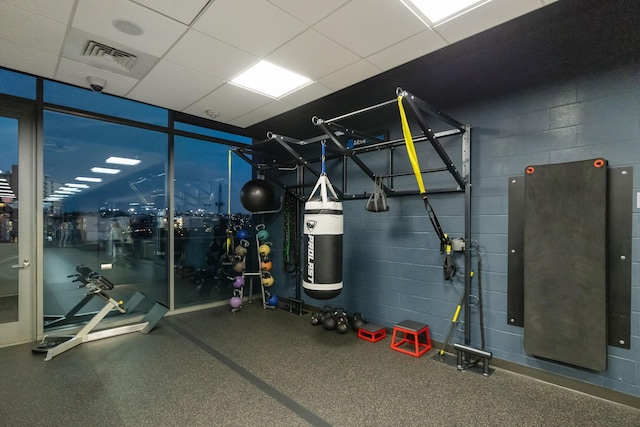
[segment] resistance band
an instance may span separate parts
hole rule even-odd
[[[398,103],[401,120],[402,129],[409,158],[419,189],[420,195],[422,198],[430,220],[441,243],[441,253],[446,253],[444,265],[444,276],[445,280],[451,280],[455,274],[456,268],[451,255],[451,241],[448,236],[444,233],[434,212],[428,200],[428,196],[422,178],[422,174],[410,129],[402,101],[403,97],[400,95],[398,98]]]

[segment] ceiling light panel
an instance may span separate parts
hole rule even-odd
[[[265,61],[261,61],[238,76],[230,82],[236,85],[274,98],[280,98],[311,83],[311,79]]]
[[[447,20],[455,17],[483,4],[487,3],[492,0],[450,0],[444,1],[422,0],[399,0],[415,14],[427,24],[436,25]]]

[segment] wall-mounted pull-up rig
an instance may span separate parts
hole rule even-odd
[[[334,188],[342,200],[368,199],[371,195],[367,193],[352,194],[348,192],[348,178],[347,163],[352,162],[371,180],[378,183],[386,197],[420,195],[425,203],[432,224],[444,250],[450,251],[451,241],[442,230],[428,199],[428,194],[441,193],[464,193],[464,241],[467,248],[464,252],[465,290],[464,318],[466,323],[464,330],[465,365],[475,353],[471,349],[471,328],[469,322],[471,315],[469,300],[471,293],[471,237],[471,171],[470,126],[456,120],[408,92],[398,88],[394,99],[328,119],[313,117],[311,122],[322,131],[322,135],[302,140],[268,131],[267,139],[256,143],[252,147],[237,147],[233,151],[254,167],[260,174],[285,190],[296,194],[301,203],[305,201],[304,188],[312,186],[305,179],[305,170],[318,177],[323,173],[314,166],[319,156],[305,158],[299,151],[308,151],[307,146],[319,143],[333,143],[326,146],[327,153],[325,161],[337,160],[342,162],[342,189],[339,185]],[[394,105],[399,108],[404,134],[402,138],[390,139],[388,135],[380,136],[374,132],[357,130],[342,123],[346,120]],[[428,142],[444,164],[440,167],[420,169],[413,144]],[[436,172],[448,172],[454,180],[453,186],[426,189],[422,181],[422,175]],[[387,151],[387,170],[383,173],[375,173],[362,158],[362,154]],[[407,147],[413,171],[396,171],[392,149],[403,146]],[[461,162],[458,168],[441,143],[439,139],[460,137]],[[416,175],[419,191],[395,188],[393,178]],[[296,185],[287,185],[281,182],[272,171],[297,170]],[[274,143],[284,155],[270,161],[263,161],[264,153],[273,151]],[[426,118],[438,120],[439,126],[452,127],[435,133]],[[418,125],[422,133],[412,136],[409,130],[409,121]],[[356,145],[347,143],[354,140],[367,141]],[[483,333],[481,351],[485,354]],[[488,359],[483,357],[483,363]]]

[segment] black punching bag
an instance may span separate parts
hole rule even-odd
[[[305,204],[304,221],[304,242],[305,254],[303,287],[306,294],[315,299],[321,300],[332,299],[339,295],[343,287],[342,274],[343,244],[343,211],[342,204],[335,192],[327,176],[322,174],[319,178],[308,200]]]

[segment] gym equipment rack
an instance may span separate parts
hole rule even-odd
[[[303,204],[304,196],[299,190],[312,185],[305,184],[305,170],[319,178],[321,172],[313,166],[314,161],[305,159],[294,147],[302,148],[310,144],[331,141],[333,146],[326,159],[343,159],[343,177],[342,188],[334,188],[343,201],[370,198],[368,193],[352,194],[347,193],[348,174],[346,164],[348,159],[352,161],[374,182],[376,177],[389,178],[389,185],[381,186],[387,197],[391,197],[420,194],[410,190],[395,190],[392,178],[415,174],[412,172],[398,172],[394,170],[393,157],[391,152],[393,148],[405,145],[405,138],[385,139],[339,124],[345,119],[368,113],[399,102],[398,97],[401,97],[409,117],[419,125],[423,134],[411,135],[413,142],[429,142],[445,166],[419,170],[420,174],[448,171],[457,185],[450,187],[429,189],[429,194],[440,193],[464,193],[464,240],[467,244],[464,253],[464,265],[465,273],[471,271],[471,130],[471,126],[461,123],[401,88],[396,88],[396,98],[328,119],[313,117],[312,121],[324,134],[305,140],[300,140],[271,132],[267,132],[267,139],[256,143],[249,147],[236,147],[233,151],[276,185],[286,190],[294,190]],[[462,361],[458,369],[464,369],[471,364],[470,357],[480,352],[487,353],[483,348],[476,353],[471,346],[471,308],[469,301],[471,294],[471,278],[469,274],[464,274],[464,317],[466,324],[464,330],[464,344],[462,352]],[[376,175],[359,156],[359,154],[387,149],[388,171],[383,175]],[[266,145],[275,142],[292,158],[287,162],[259,163]],[[459,170],[438,139],[459,136],[461,143],[461,163]],[[297,170],[297,185],[286,185],[267,172],[274,170]],[[434,133],[424,117],[434,118],[453,128]],[[366,139],[368,143],[349,148],[343,141],[347,138],[355,138]],[[300,279],[295,292],[299,298]],[[489,357],[483,357],[483,363],[488,363]]]

